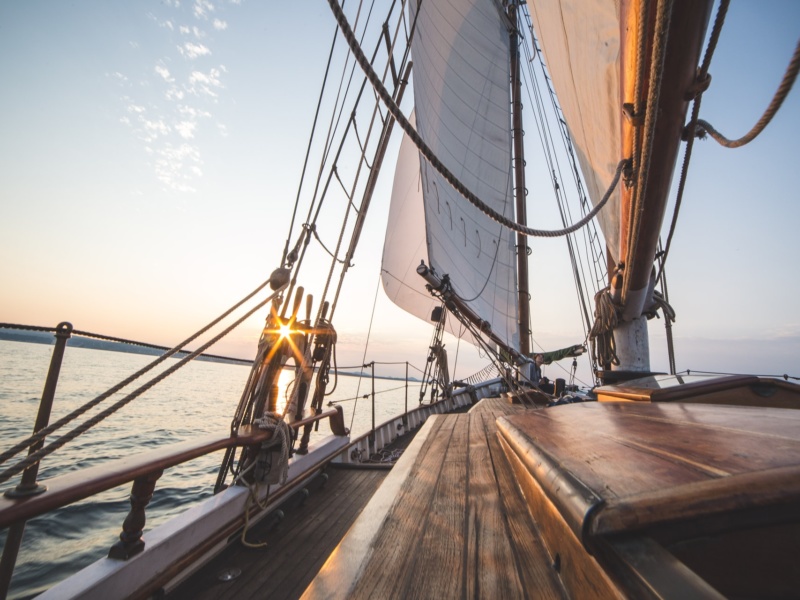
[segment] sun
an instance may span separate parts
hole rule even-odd
[[[292,331],[288,324],[283,324],[279,326],[278,332],[281,338],[287,338],[292,332]]]

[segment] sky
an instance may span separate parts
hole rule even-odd
[[[8,1],[0,4],[0,322],[53,326],[67,319],[78,329],[166,345],[181,341],[256,287],[279,265],[299,181],[313,113],[335,24],[326,1],[307,3],[204,0],[141,2],[72,1]],[[795,89],[767,131],[745,148],[730,151],[709,140],[695,144],[686,193],[667,269],[670,299],[678,317],[674,329],[678,369],[800,375],[800,318],[797,313],[800,205],[797,188],[800,93]],[[711,67],[712,85],[703,98],[701,115],[729,137],[741,136],[758,120],[779,83],[800,34],[800,3],[793,0],[734,1]],[[379,186],[336,318],[340,366],[360,364],[362,360],[407,361],[422,368],[431,334],[429,326],[393,307],[377,288],[391,177],[390,168]],[[547,349],[583,342],[584,337],[562,240],[533,240],[531,257],[534,346]],[[251,357],[265,316],[262,312],[213,348],[215,353]],[[555,209],[544,204],[534,169],[529,174],[531,227],[559,228]],[[488,361],[452,338],[446,343],[459,378],[481,369]],[[650,322],[653,370],[667,370],[663,319]],[[551,378],[565,375],[553,365],[546,372]],[[582,360],[580,370],[589,383],[587,362]],[[324,272],[311,268],[311,278],[324,278]],[[387,161],[396,155],[397,135]]]

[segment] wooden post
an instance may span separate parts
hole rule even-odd
[[[53,402],[67,341],[71,336],[73,326],[67,322],[62,322],[57,326],[55,335],[56,340],[34,428],[35,433],[48,426]],[[0,598],[6,598],[25,528],[25,520],[12,525],[9,529],[0,562]],[[26,469],[22,474],[21,481],[16,487],[5,492],[6,497],[17,498],[39,494],[48,490],[46,486],[38,484],[36,480],[38,475],[39,463],[38,462]],[[29,455],[41,449],[45,443],[43,439],[29,447]]]
[[[158,470],[134,480],[130,497],[131,509],[123,523],[123,530],[120,535],[120,541],[110,548],[108,557],[113,559],[126,560],[143,551],[145,546],[142,536],[146,520],[145,509],[152,498],[156,483],[164,471]]]
[[[374,372],[375,362],[373,361],[367,365],[364,366],[371,366],[371,379],[372,387],[371,391],[372,407],[372,425],[371,432],[369,438],[370,452],[374,452],[375,448],[375,399]]]
[[[405,409],[403,417],[403,424],[407,429],[408,423],[408,370],[409,364],[406,360],[405,381]]]

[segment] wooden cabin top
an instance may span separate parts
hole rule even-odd
[[[800,410],[675,403],[599,403],[589,402],[505,417],[498,420],[498,430],[561,510],[578,536],[627,532],[661,524],[800,501]]]
[[[718,404],[786,408],[800,408],[800,386],[783,380],[749,375],[735,375],[721,376],[714,374],[678,374],[674,375],[652,375],[611,385],[600,386],[594,390],[599,401],[680,402],[700,402],[710,404]]]

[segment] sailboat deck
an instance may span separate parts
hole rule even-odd
[[[414,597],[565,598],[563,588],[497,439],[495,421],[500,416],[525,410],[502,399],[485,399],[467,414],[439,416],[429,422],[395,468],[307,591],[304,597],[371,598]]]
[[[263,548],[249,548],[239,543],[233,544],[204,568],[169,594],[168,598],[181,599],[185,598],[215,600],[251,598],[290,599],[299,597],[324,563],[385,477],[389,471],[373,469],[328,469],[329,478],[323,489],[313,490],[303,504],[284,511],[285,517],[277,526],[268,518],[248,532],[247,540],[252,543],[267,542]],[[227,572],[239,572],[238,576],[226,581],[219,578]]]

